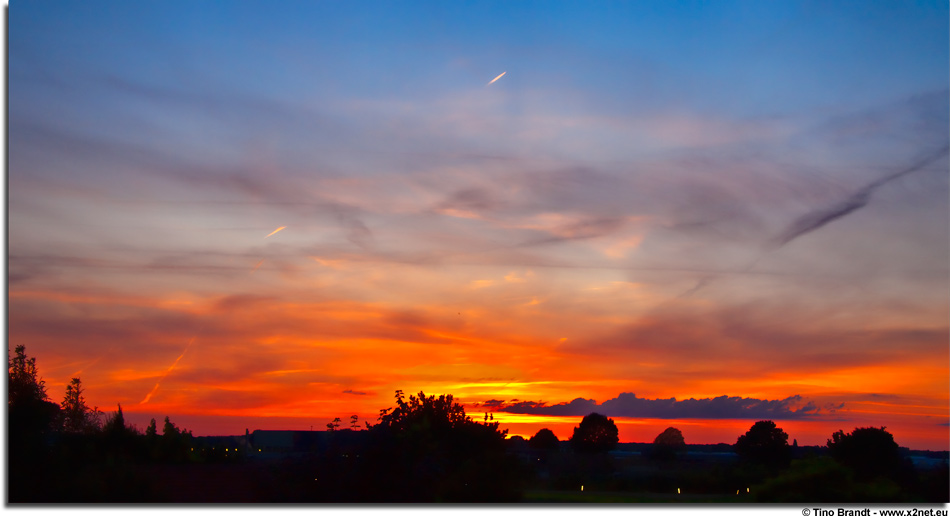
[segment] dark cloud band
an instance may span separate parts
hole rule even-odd
[[[712,398],[678,400],[674,398],[666,399],[649,399],[639,398],[633,393],[622,393],[617,397],[599,404],[593,399],[577,398],[568,403],[561,403],[550,406],[543,402],[524,401],[510,404],[498,410],[502,412],[557,416],[583,416],[593,412],[599,412],[614,417],[629,417],[671,419],[800,419],[817,416],[823,411],[813,402],[802,403],[802,397],[797,395],[780,400],[769,400],[724,396]]]

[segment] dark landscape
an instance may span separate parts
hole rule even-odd
[[[396,394],[393,407],[381,410],[377,423],[361,429],[341,428],[338,420],[323,431],[245,431],[244,435],[195,437],[166,418],[160,430],[154,419],[144,433],[126,424],[121,408],[106,417],[85,405],[80,381],[71,384],[61,405],[50,402],[32,360],[20,346],[9,362],[8,439],[8,503],[22,503],[266,503],[706,503],[946,503],[950,500],[947,451],[914,451],[899,447],[885,428],[861,428],[832,434],[826,446],[800,446],[771,421],[758,421],[733,444],[687,445],[678,429],[668,428],[651,443],[619,443],[614,420],[594,412],[580,420],[570,439],[562,440],[545,428],[529,439],[508,436],[497,422],[473,420],[450,395],[433,396]]]

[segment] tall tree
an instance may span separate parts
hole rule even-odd
[[[35,358],[26,357],[25,346],[20,345],[15,348],[15,356],[11,358],[8,354],[8,415],[10,419],[10,431],[17,434],[19,440],[25,435],[39,436],[52,430],[53,424],[58,418],[59,406],[48,399],[44,381],[38,377]]]
[[[747,433],[739,437],[734,447],[737,454],[745,460],[762,464],[772,467],[783,467],[789,465],[791,452],[787,441],[788,435],[772,421],[765,420],[756,422]]]
[[[109,416],[103,426],[103,431],[108,435],[117,435],[126,433],[128,429],[125,424],[124,415],[122,409],[121,404],[118,404],[116,412]]]
[[[70,433],[89,433],[99,430],[101,423],[101,414],[97,407],[89,408],[86,404],[83,395],[84,390],[82,386],[80,378],[73,378],[67,387],[64,399],[61,405],[63,420],[63,430]]]
[[[591,413],[583,418],[579,426],[575,428],[570,441],[573,448],[577,451],[584,453],[605,453],[613,449],[619,441],[619,430],[612,419],[597,413]]]
[[[191,456],[189,451],[193,438],[190,432],[186,429],[180,429],[171,421],[169,416],[165,416],[161,439],[156,439],[160,453],[160,459],[173,462],[184,462],[190,460]]]
[[[16,346],[14,357],[10,357],[8,348],[8,395],[7,430],[8,500],[12,502],[26,502],[47,500],[49,489],[49,435],[55,431],[59,418],[59,405],[48,400],[43,380],[38,378],[35,358],[26,357],[24,346]]]
[[[156,438],[157,434],[157,426],[156,419],[152,418],[146,430],[145,434],[147,438],[152,439]]]
[[[8,406],[22,405],[41,402],[47,400],[47,396],[44,381],[38,377],[35,357],[29,359],[25,353],[25,346],[21,345],[15,347],[15,356],[11,358],[8,351]]]
[[[177,426],[170,421],[170,416],[165,416],[164,423],[162,432],[162,436],[168,438],[172,438],[176,437],[180,435],[180,431]]]

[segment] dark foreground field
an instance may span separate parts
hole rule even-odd
[[[541,504],[602,503],[661,503],[680,504],[800,502],[886,502],[945,503],[950,499],[947,463],[931,460],[927,467],[908,469],[909,478],[902,482],[881,478],[861,482],[845,468],[820,453],[820,447],[795,460],[784,470],[769,472],[755,465],[744,464],[732,453],[691,452],[668,460],[658,460],[628,449],[637,445],[620,445],[624,450],[598,455],[579,455],[567,448],[541,453],[513,442],[506,455],[511,460],[497,476],[513,488],[496,494],[491,481],[474,472],[468,479],[463,471],[458,486],[433,481],[436,477],[419,472],[420,488],[405,495],[394,492],[393,486],[405,486],[408,479],[388,478],[373,464],[354,454],[322,454],[275,457],[233,456],[222,462],[165,464],[157,463],[100,462],[74,465],[47,477],[47,483],[33,484],[10,493],[10,501],[66,503],[265,503],[421,503],[489,502]],[[482,488],[467,490],[465,480],[481,481]]]

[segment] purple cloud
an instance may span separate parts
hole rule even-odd
[[[752,398],[731,397],[725,395],[714,398],[678,400],[674,398],[664,399],[651,399],[639,398],[633,393],[622,393],[617,397],[599,404],[594,400],[581,398],[577,398],[568,403],[561,403],[550,406],[543,402],[525,401],[508,405],[500,411],[512,413],[560,416],[583,416],[593,412],[598,412],[615,417],[628,417],[672,419],[799,419],[815,416],[823,411],[813,401],[800,406],[802,396],[796,395],[780,400],[763,400]]]

